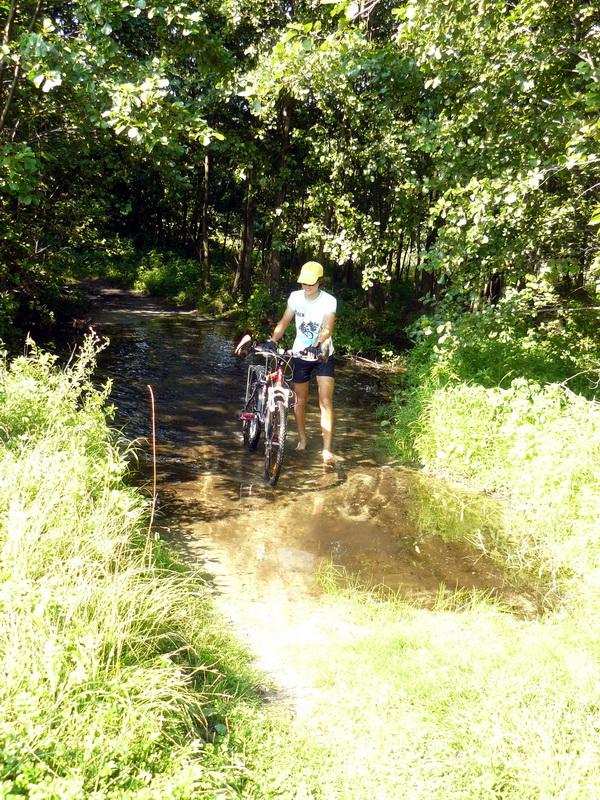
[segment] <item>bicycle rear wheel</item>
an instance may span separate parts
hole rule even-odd
[[[247,390],[242,417],[242,429],[244,445],[248,450],[256,450],[259,441],[261,428],[258,410],[258,401],[260,388],[259,375],[258,371],[254,369],[248,381]],[[245,418],[246,414],[250,418]]]
[[[283,461],[287,431],[287,422],[288,408],[283,400],[277,400],[273,411],[268,413],[265,428],[265,461],[264,476],[269,485],[275,486],[279,478]]]

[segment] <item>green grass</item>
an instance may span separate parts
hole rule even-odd
[[[600,790],[599,639],[591,633],[588,620],[554,617],[541,621],[520,620],[483,601],[470,599],[446,600],[433,610],[418,609],[351,589],[338,591],[323,600],[320,616],[321,635],[318,648],[300,642],[291,658],[295,668],[317,683],[310,709],[300,714],[295,724],[296,735],[304,744],[298,770],[306,779],[318,775],[318,788],[302,796],[332,800],[461,798],[472,800],[554,798],[593,800]],[[281,775],[289,764],[289,748],[277,761]],[[282,792],[284,798],[297,797],[291,788]]]
[[[508,293],[498,306],[444,320],[424,317],[414,328],[418,343],[409,356],[403,389],[398,393],[391,426],[394,449],[403,459],[422,464],[427,471],[505,500],[502,526],[510,536],[503,554],[512,564],[543,576],[553,599],[567,592],[585,590],[585,576],[596,573],[600,558],[596,525],[600,514],[600,407],[597,396],[597,379],[600,374],[600,343],[593,308],[575,307],[572,314],[562,311],[558,298],[549,287],[531,283],[521,292]]]
[[[147,502],[124,483],[128,465],[106,426],[105,396],[89,384],[95,349],[93,339],[88,339],[78,359],[66,370],[58,370],[51,356],[36,352],[0,367],[0,662],[0,783],[3,797],[90,798],[238,797],[248,783],[247,769],[230,743],[229,726],[239,707],[257,703],[248,655],[229,638],[213,613],[203,583],[173,563],[161,544],[147,534]]]
[[[229,635],[211,607],[206,585],[178,563],[147,529],[147,502],[127,484],[127,455],[115,447],[106,395],[90,385],[97,343],[89,339],[69,368],[59,369],[52,357],[34,350],[0,369],[0,796],[67,799],[333,800],[460,798],[466,800],[591,800],[600,794],[600,636],[596,622],[600,608],[593,536],[574,528],[537,539],[541,564],[558,558],[578,579],[580,588],[565,605],[539,619],[522,619],[481,595],[440,593],[436,607],[426,610],[346,584],[335,570],[325,570],[321,578],[326,594],[306,618],[288,656],[289,664],[311,689],[291,716],[284,705],[264,705],[248,655]],[[546,474],[548,496],[559,491],[560,475],[542,466],[553,457],[573,466],[568,483],[587,514],[594,506],[596,406],[585,400],[524,384],[503,391],[473,388],[473,396],[448,386],[433,417],[464,420],[454,435],[473,433],[483,471],[490,426],[497,415],[515,434],[502,445],[515,458],[515,442],[536,440],[538,420],[551,435],[552,451],[531,467],[530,480]],[[466,499],[455,508],[457,535],[467,535],[460,520],[477,513]],[[496,490],[507,490],[508,473],[498,472]],[[445,450],[455,459],[445,435],[431,453]],[[589,459],[584,459],[579,435],[585,440]],[[428,517],[421,524],[429,530],[436,524]],[[436,495],[435,504],[453,504]]]

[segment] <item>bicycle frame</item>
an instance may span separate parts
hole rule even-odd
[[[267,386],[267,394],[268,408],[272,413],[275,408],[276,400],[281,399],[289,409],[294,406],[289,404],[295,393],[287,385],[284,374],[284,368],[289,362],[284,362],[281,356],[277,356],[277,362],[276,369],[272,372],[266,374]]]
[[[245,446],[250,450],[255,450],[262,430],[264,434],[265,450],[265,478],[271,486],[275,486],[279,477],[284,453],[287,430],[287,417],[289,409],[293,407],[295,394],[288,384],[285,373],[293,358],[304,354],[282,349],[275,351],[260,349],[253,347],[252,352],[265,358],[265,364],[250,365],[247,374],[245,402],[240,418],[242,422]]]
[[[273,412],[277,400],[282,400],[288,408],[293,408],[295,394],[289,386],[285,377],[285,369],[289,364],[291,358],[299,354],[289,350],[283,350],[276,352],[255,350],[256,354],[263,356],[265,360],[265,365],[249,365],[246,384],[246,403],[250,399],[249,395],[251,383],[256,375],[259,387],[266,387],[266,402],[261,409],[260,418],[263,423],[266,410]],[[254,413],[243,410],[240,419],[246,420],[254,418]],[[272,371],[268,371],[268,363],[270,359],[276,359],[275,367]]]

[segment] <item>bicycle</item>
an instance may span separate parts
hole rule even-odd
[[[306,354],[285,349],[271,350],[252,344],[247,351],[266,359],[264,364],[253,364],[248,367],[244,405],[240,415],[244,445],[250,451],[256,451],[262,430],[264,433],[265,456],[264,461],[264,478],[270,486],[275,486],[280,476],[285,450],[288,412],[293,406],[295,394],[289,385],[286,376],[289,371],[292,358]],[[245,336],[235,350],[239,355],[250,343],[250,336]]]

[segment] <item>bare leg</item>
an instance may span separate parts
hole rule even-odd
[[[335,379],[328,376],[317,376],[317,380],[321,415],[321,425],[323,440],[323,459],[324,463],[331,464],[335,462],[335,457],[332,452],[333,422],[334,424],[333,398]]]
[[[294,412],[298,435],[298,439],[297,450],[304,450],[306,446],[305,417],[306,404],[308,399],[309,391],[309,382],[294,383],[294,390],[296,394],[296,399],[294,407]]]

